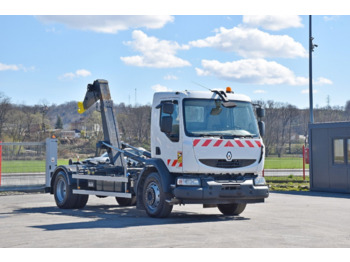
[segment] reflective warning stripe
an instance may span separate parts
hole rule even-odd
[[[240,147],[244,147],[243,143],[239,140],[235,140],[236,144]]]
[[[208,146],[211,142],[213,140],[210,139],[209,139],[205,140],[205,142],[201,145],[204,147]]]
[[[219,140],[207,139],[202,139],[204,140],[198,139],[194,139],[193,142],[193,146],[196,147],[210,147],[210,146],[214,147],[218,147],[222,145],[225,147],[236,147],[234,146],[243,147],[248,147],[252,148],[257,147],[261,147],[262,144],[261,144],[260,140],[229,140],[224,143],[223,144],[224,140],[220,139]]]
[[[216,147],[220,146],[220,144],[224,141],[222,140],[217,140],[213,146]]]
[[[181,162],[179,163],[177,159],[173,160],[169,159],[167,159],[167,165],[173,167],[182,167],[182,163]]]
[[[200,139],[194,139],[193,142],[193,146],[195,147],[200,141]]]
[[[171,166],[173,167],[176,166],[177,162],[177,160],[174,160]]]
[[[227,141],[224,147],[234,147],[234,145],[229,141]]]
[[[250,147],[254,147],[254,145],[250,142],[252,141],[247,140],[245,141],[248,146]]]

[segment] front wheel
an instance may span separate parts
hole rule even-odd
[[[240,203],[238,204],[218,204],[218,208],[223,215],[238,215],[242,213],[245,209],[246,205],[245,203]]]
[[[143,193],[143,202],[146,212],[150,217],[163,218],[169,216],[172,210],[173,206],[168,204],[166,200],[165,194],[162,187],[160,177],[158,173],[150,173],[147,177],[144,184]]]

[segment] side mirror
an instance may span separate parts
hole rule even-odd
[[[261,137],[264,137],[265,133],[265,123],[263,121],[259,121],[258,124],[259,130]]]
[[[170,114],[169,115],[173,114],[174,110],[174,104],[170,103],[163,103],[162,106],[162,112],[166,114]]]
[[[256,109],[257,116],[260,118],[265,117],[265,109],[259,107],[259,108]]]
[[[167,134],[170,134],[172,131],[172,124],[173,120],[172,116],[163,116],[161,119],[161,126],[160,124],[161,131]]]

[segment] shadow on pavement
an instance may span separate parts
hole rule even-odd
[[[346,199],[350,199],[350,194],[346,193],[334,193],[330,192],[312,191],[272,191],[269,193],[280,194],[295,195],[306,196],[323,197],[342,198]]]
[[[14,210],[14,214],[24,214],[37,213],[58,216],[69,216],[88,219],[85,221],[63,223],[59,222],[45,225],[33,226],[33,228],[38,228],[50,231],[55,230],[83,229],[86,228],[122,228],[142,226],[164,225],[173,224],[184,224],[212,222],[235,221],[249,220],[251,219],[240,216],[226,216],[218,214],[201,214],[183,211],[179,212],[173,211],[169,217],[165,218],[150,218],[143,210],[137,210],[136,207],[122,207],[110,205],[88,205],[83,209],[60,209],[56,207],[47,207],[25,208]]]

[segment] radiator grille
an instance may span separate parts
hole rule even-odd
[[[231,161],[227,161],[226,159],[200,159],[199,161],[203,164],[209,166],[219,168],[239,168],[251,165],[252,164],[257,160],[255,159],[235,159]]]

